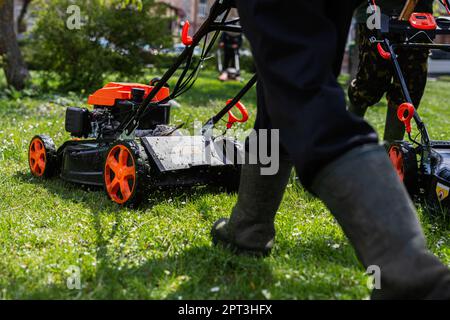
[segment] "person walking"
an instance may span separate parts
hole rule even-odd
[[[417,299],[450,298],[450,271],[427,250],[425,238],[417,217],[415,208],[392,166],[383,147],[379,145],[377,135],[372,127],[361,118],[347,112],[344,93],[336,78],[336,60],[342,56],[343,43],[354,9],[361,1],[291,0],[236,0],[245,35],[251,44],[259,80],[258,91],[258,112],[255,129],[278,129],[280,136],[280,168],[277,174],[270,176],[261,175],[262,164],[243,165],[237,202],[229,219],[219,219],[211,229],[213,243],[240,253],[263,256],[269,254],[273,246],[275,233],[274,219],[294,165],[302,185],[325,203],[340,225],[351,243],[364,267],[377,266],[381,269],[381,290],[373,290],[372,299],[387,299],[406,298]]]
[[[399,80],[395,77],[391,62],[382,58],[378,52],[376,44],[370,43],[370,38],[376,36],[377,30],[370,30],[367,25],[367,3],[362,3],[355,12],[357,43],[359,50],[359,64],[356,76],[351,82],[348,90],[349,104],[348,110],[360,117],[364,117],[369,107],[379,102],[385,94],[388,104],[385,123],[384,140],[388,142],[403,140],[405,132],[404,124],[397,119],[397,107],[405,102]],[[428,49],[412,48],[405,49],[399,48],[398,53],[398,61],[403,71],[409,92],[416,110],[419,106],[426,86],[428,73],[428,60],[430,52]],[[399,17],[405,4],[405,0],[378,0],[377,4],[384,15]],[[433,13],[433,0],[420,0],[416,8],[417,12]]]

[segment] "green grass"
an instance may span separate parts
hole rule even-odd
[[[41,181],[32,177],[28,172],[26,152],[29,141],[34,134],[47,134],[53,137],[58,146],[69,137],[64,131],[64,112],[67,105],[81,106],[86,99],[73,94],[59,95],[54,94],[26,95],[6,94],[4,79],[0,77],[0,145],[0,299],[217,299],[362,299],[368,297],[367,278],[352,249],[336,222],[321,203],[302,190],[293,176],[276,220],[277,236],[276,246],[271,256],[262,260],[234,256],[228,252],[211,246],[209,231],[215,219],[229,215],[237,197],[214,189],[200,188],[149,194],[149,203],[142,208],[133,210],[118,207],[107,199],[102,190],[91,190],[56,179]],[[204,120],[216,110],[241,87],[237,83],[222,84],[215,80],[214,75],[207,73],[193,90],[178,101],[183,107],[173,110],[173,123],[196,120]],[[437,139],[450,139],[449,81],[431,81],[422,105],[422,116],[429,126],[432,136]],[[446,264],[450,264],[450,243],[448,219],[441,217],[431,218],[420,209],[420,216],[431,248]],[[381,134],[386,106],[384,102],[369,111],[369,120]],[[81,290],[68,290],[66,282],[70,265],[81,269]],[[254,90],[244,101],[254,117],[256,100]]]

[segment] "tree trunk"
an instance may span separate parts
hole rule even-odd
[[[22,56],[14,29],[14,0],[0,0],[0,53],[3,57],[3,67],[8,84],[21,91],[25,86],[26,82],[29,77],[29,73]]]
[[[27,31],[27,25],[25,20],[24,20],[26,15],[28,11],[28,8],[32,0],[24,0],[23,3],[20,13],[17,19],[17,29],[19,34]]]

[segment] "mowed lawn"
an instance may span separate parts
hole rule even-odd
[[[5,299],[363,299],[368,297],[367,278],[352,249],[338,225],[325,207],[301,188],[293,176],[276,220],[277,236],[275,248],[272,255],[265,259],[237,257],[224,250],[212,247],[209,233],[214,220],[229,215],[237,197],[217,188],[200,187],[187,190],[172,190],[149,194],[149,202],[140,209],[122,208],[110,202],[102,190],[85,188],[58,180],[41,181],[30,175],[27,162],[27,146],[34,134],[47,134],[53,137],[58,146],[70,136],[64,131],[64,114],[66,106],[85,106],[86,97],[74,94],[20,94],[7,92],[4,81],[0,75],[0,298]],[[214,73],[205,73],[190,93],[177,100],[182,107],[173,109],[172,123],[207,119],[241,88],[239,83],[223,84],[217,81]],[[443,80],[430,81],[420,112],[435,139],[450,139],[450,82]],[[420,218],[426,232],[430,249],[448,265],[450,261],[450,233],[449,218],[444,216],[431,217],[419,208]],[[369,111],[369,121],[382,133],[386,105],[384,102]],[[81,271],[81,289],[69,289],[67,285],[70,269],[76,267]],[[256,97],[254,90],[244,100],[254,120]]]

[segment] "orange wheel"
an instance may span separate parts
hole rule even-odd
[[[136,188],[136,167],[134,158],[131,151],[127,146],[119,144],[113,147],[109,152],[106,159],[104,177],[106,189],[109,196],[113,201],[119,204],[123,204],[130,200]]]
[[[400,179],[404,184],[411,196],[416,195],[419,189],[419,185],[418,173],[419,169],[417,160],[418,158],[417,152],[411,144],[403,141],[395,142],[388,148],[388,154],[391,161]]]
[[[31,141],[29,146],[28,155],[28,160],[31,173],[36,177],[48,177],[52,176],[55,171],[56,149],[52,139],[47,136],[40,135],[34,137]]]
[[[395,145],[389,149],[389,157],[401,181],[404,181],[405,177],[404,162],[403,154],[399,147]]]

